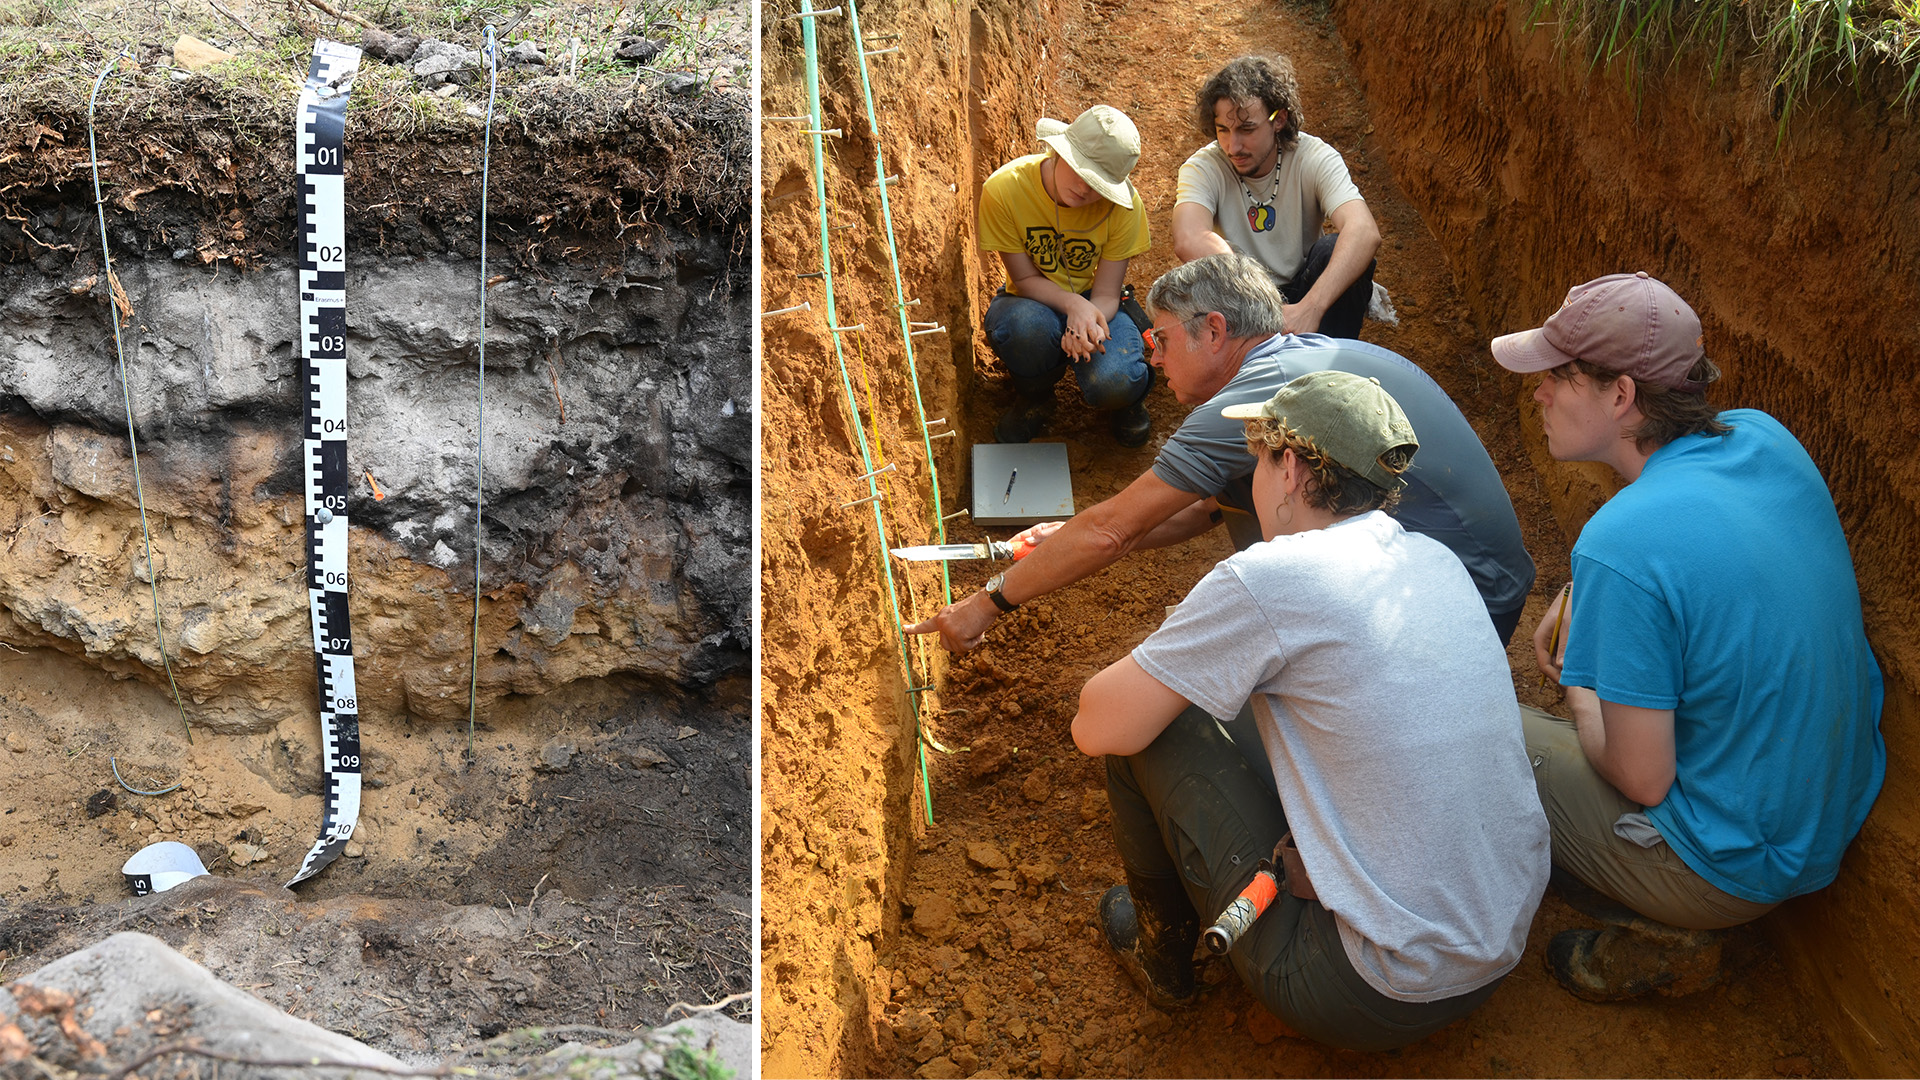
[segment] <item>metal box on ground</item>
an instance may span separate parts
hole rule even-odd
[[[981,444],[972,447],[972,491],[971,520],[978,525],[1025,525],[1070,517],[1075,513],[1067,448],[1063,443]]]

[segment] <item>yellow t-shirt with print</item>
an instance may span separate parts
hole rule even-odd
[[[1060,207],[1046,194],[1039,168],[1049,155],[1045,152],[1016,158],[998,169],[983,183],[978,238],[984,251],[1026,253],[1043,275],[1073,294],[1090,290],[1100,260],[1126,260],[1150,248],[1150,233],[1144,205],[1136,187],[1133,207],[1127,210],[1103,198],[1081,208]],[[1009,280],[1008,292],[1017,294]]]

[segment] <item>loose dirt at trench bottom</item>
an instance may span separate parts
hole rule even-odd
[[[1379,1056],[1341,1052],[1277,1034],[1274,1021],[1221,964],[1206,969],[1218,985],[1195,1012],[1172,1017],[1147,1007],[1108,953],[1092,917],[1099,894],[1119,878],[1100,763],[1077,753],[1067,732],[1084,680],[1138,643],[1229,547],[1213,534],[1169,550],[1139,556],[999,621],[980,650],[953,659],[935,735],[956,754],[932,756],[936,824],[923,830],[907,886],[898,943],[879,962],[892,971],[893,995],[879,1042],[883,1075],[1840,1075],[1841,1062],[1790,986],[1772,949],[1754,928],[1735,932],[1727,950],[1729,976],[1720,987],[1691,998],[1602,1006],[1580,1002],[1558,988],[1540,960],[1553,933],[1585,922],[1550,891],[1534,923],[1525,958],[1484,1009],[1413,1047]],[[1402,321],[1397,328],[1370,323],[1363,336],[1420,362],[1467,412],[1507,481],[1540,577],[1509,655],[1521,700],[1555,710],[1560,691],[1541,683],[1526,640],[1552,590],[1566,580],[1568,546],[1520,442],[1516,385],[1494,368],[1456,293],[1437,244],[1395,187],[1338,37],[1312,8],[1278,4],[1253,10],[1221,0],[1136,0],[1123,6],[1094,3],[1065,13],[1057,41],[1067,44],[1048,114],[1065,118],[1098,101],[1124,108],[1141,128],[1145,152],[1134,175],[1148,202],[1157,246],[1129,275],[1142,288],[1171,265],[1169,221],[1179,163],[1200,143],[1187,118],[1191,92],[1228,56],[1263,50],[1290,54],[1299,70],[1308,130],[1342,150],[1385,235],[1377,277],[1391,290]],[[1065,381],[1051,436],[1068,444],[1080,508],[1114,494],[1150,465],[1157,442],[1186,414],[1160,383],[1150,399],[1157,438],[1142,451],[1117,449]],[[970,405],[972,430],[986,433],[1008,388],[995,361]],[[955,595],[964,595],[988,576],[987,568],[955,563]]]
[[[465,767],[466,732],[450,725],[384,726],[371,740],[359,844],[297,893],[283,888],[313,838],[295,823],[319,822],[318,772],[307,715],[261,736],[222,736],[202,730],[184,747],[171,700],[145,684],[116,680],[52,651],[0,652],[0,698],[6,778],[0,785],[0,975],[10,979],[122,929],[153,934],[228,981],[298,1016],[408,1059],[447,1054],[528,1025],[586,1024],[616,1030],[655,1026],[675,1001],[697,1006],[748,989],[751,966],[747,735],[738,680],[701,701],[658,696],[626,679],[583,680],[544,697],[505,703],[478,732],[475,768]],[[192,844],[212,873],[164,893],[129,900],[118,866],[135,848],[165,838]],[[183,790],[151,799],[121,791],[109,773],[109,753],[139,781],[182,779]],[[751,1005],[737,1003],[726,1014],[745,1019]]]

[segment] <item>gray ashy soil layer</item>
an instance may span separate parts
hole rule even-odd
[[[362,718],[464,718],[467,702],[483,275],[486,280],[485,509],[478,700],[542,693],[574,680],[623,672],[689,690],[743,671],[748,648],[748,472],[751,460],[745,97],[589,92],[549,77],[515,85],[487,141],[475,109],[405,135],[349,107],[345,185],[352,609]],[[229,732],[260,731],[315,702],[305,597],[301,417],[305,406],[292,249],[299,234],[291,101],[266,100],[212,80],[157,81],[142,72],[105,100],[95,128],[132,405],[168,655],[196,723]],[[32,127],[0,138],[0,643],[61,648],[109,671],[163,685],[110,311],[115,305],[92,200],[87,117],[78,104],[49,103]],[[488,177],[490,250],[480,266],[481,176]]]

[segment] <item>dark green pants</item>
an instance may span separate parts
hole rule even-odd
[[[1116,843],[1130,875],[1145,879],[1179,879],[1205,926],[1236,898],[1288,828],[1268,770],[1257,774],[1236,738],[1259,740],[1247,710],[1233,723],[1233,735],[1205,711],[1193,706],[1180,715],[1145,751],[1130,757],[1108,756],[1108,783]],[[1354,970],[1341,942],[1334,915],[1317,901],[1303,901],[1284,892],[1228,955],[1237,973],[1264,1006],[1302,1035],[1329,1045],[1357,1051],[1380,1051],[1410,1044],[1473,1011],[1489,997],[1500,980],[1459,997],[1425,1003],[1403,1002],[1378,993]]]

